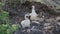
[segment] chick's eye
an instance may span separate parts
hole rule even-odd
[[[27,15],[26,17],[28,17]]]

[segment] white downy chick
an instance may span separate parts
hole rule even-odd
[[[32,12],[28,15],[30,15],[30,19],[33,21],[40,20],[38,21],[43,21],[44,19],[43,18],[39,18],[37,13],[35,11],[35,7],[36,6],[32,5]],[[43,17],[44,17],[44,16],[43,15]]]
[[[35,6],[33,4],[32,8],[32,12],[30,13],[31,19],[31,20],[35,20],[38,15],[37,14],[35,11]]]
[[[23,28],[27,27],[31,27],[30,26],[29,14],[25,14],[25,20],[22,21],[21,24]]]

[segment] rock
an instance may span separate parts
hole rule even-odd
[[[52,23],[44,23],[44,26],[48,26]]]
[[[53,22],[54,20],[54,18],[52,18],[44,20],[49,23]]]

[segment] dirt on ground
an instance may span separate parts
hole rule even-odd
[[[3,10],[5,10],[9,12],[11,14],[8,14],[12,17],[10,18],[14,18],[11,20],[15,19],[13,20],[20,21],[22,17],[22,21],[24,19],[24,15],[27,13],[31,13],[31,9],[32,7],[30,6],[34,5],[36,8],[35,9],[37,14],[39,14],[41,12],[47,13],[51,15],[52,13],[52,15],[56,15],[56,13],[54,13],[54,9],[50,9],[53,7],[48,7],[48,6],[39,2],[30,2],[26,1],[25,3],[19,4],[17,4],[14,8],[13,4],[15,3],[8,4],[10,3],[6,3],[6,4],[3,8]],[[12,6],[13,6],[13,7],[12,8]]]
[[[9,4],[9,3],[6,3],[6,5],[3,7],[3,10],[5,10],[9,12],[9,17],[10,17],[12,24],[16,24],[16,23],[20,24],[22,20],[24,20],[24,16],[26,13],[31,13],[32,5],[34,5],[36,7],[35,10],[36,10],[36,13],[40,15],[40,12],[42,12],[43,14],[42,16],[44,15],[45,16],[45,18],[49,19],[49,18],[55,18],[56,16],[59,16],[59,13],[57,13],[54,11],[54,9],[52,9],[52,7],[46,5],[39,2],[28,2],[27,0],[25,3],[19,4],[14,7],[12,7],[13,3]],[[46,30],[43,30],[44,26],[43,26],[43,23],[45,23],[45,21],[41,22],[41,24],[38,24],[38,25],[37,24],[31,25],[31,27],[35,26],[35,29],[33,29],[31,30],[31,28],[30,29],[24,29],[22,30],[22,29],[20,29],[16,32],[14,34],[17,34],[18,33],[18,34],[53,34],[53,33],[55,34],[54,32],[56,32],[56,31],[54,31],[54,27],[51,28],[51,29],[46,29]],[[56,26],[53,24],[49,26],[50,27],[50,26]],[[28,31],[31,30],[31,33]],[[37,25],[36,27],[35,25]],[[46,20],[46,19],[45,19]],[[58,25],[59,26],[59,25]],[[56,29],[55,29],[56,30]],[[60,30],[59,31],[60,31]],[[58,31],[57,32],[58,32]]]

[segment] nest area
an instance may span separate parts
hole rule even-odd
[[[8,4],[10,3],[6,3],[6,4],[3,8],[3,10],[5,10],[9,12],[9,16],[11,20],[11,23],[14,24],[19,23],[20,24],[23,19],[24,21],[24,15],[27,13],[31,13],[31,8],[32,10],[31,6],[33,5],[37,8],[35,8],[37,15],[38,13],[40,17],[41,14],[39,13],[42,12],[43,13],[42,17],[44,14],[45,18],[50,18],[52,17],[53,18],[60,15],[60,14],[55,12],[54,9],[51,9],[53,8],[39,2],[31,2],[25,1],[27,2],[20,4],[16,4],[18,5],[14,6],[14,3]],[[26,31],[22,32],[23,30],[19,30],[14,34],[44,34],[48,33],[46,34],[50,33],[50,34],[54,33],[55,34],[55,32],[58,33],[60,32],[60,29],[59,28],[60,26],[58,25],[56,23],[56,26],[58,26],[59,26],[59,27],[58,27],[59,31],[54,31],[57,29],[54,30],[53,28],[55,27],[50,28],[52,29],[46,30],[45,29],[46,33],[44,33],[44,30],[42,30],[44,26],[43,27],[43,23],[41,24],[39,24],[34,28],[38,29],[36,31],[34,30],[31,31],[31,33],[26,32],[30,30],[31,29],[26,29],[28,30],[23,29],[25,30]],[[50,26],[55,26],[55,25],[54,23]],[[31,27],[33,26],[32,24]],[[49,25],[48,27],[50,27]],[[47,20],[48,21],[50,20]],[[51,21],[52,21],[52,20],[51,19]],[[45,22],[44,21],[44,23],[45,23]],[[49,23],[50,23],[51,22],[49,22]],[[35,24],[34,25],[35,27]],[[47,24],[46,23],[46,25],[47,25]],[[41,30],[43,31],[40,31]],[[52,33],[52,31],[53,31],[53,32]],[[46,19],[45,19],[45,20],[46,20]]]
[[[43,12],[44,15],[48,18],[52,17],[53,15],[54,17],[59,15],[59,13],[56,13],[53,8],[52,10],[51,7],[48,6],[39,2],[32,2],[26,1],[25,3],[19,4],[14,5],[14,3],[6,3],[4,7],[3,6],[3,10],[5,10],[9,12],[10,18],[11,16],[13,21],[13,19],[17,21],[17,22],[21,22],[24,18],[24,15],[27,13],[31,13],[31,11],[32,7],[30,6],[34,5],[35,7],[36,13],[40,15],[40,12]],[[45,13],[46,14],[44,14],[44,13]]]

